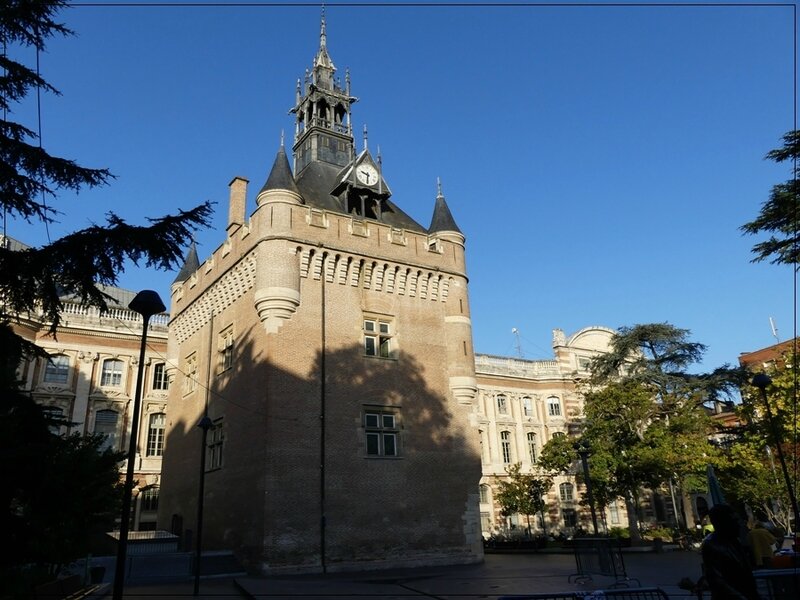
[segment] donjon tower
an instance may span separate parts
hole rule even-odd
[[[476,386],[463,235],[456,224],[439,185],[429,228],[420,225],[396,205],[378,157],[354,144],[349,72],[342,86],[328,51],[324,15],[318,52],[303,81],[297,81],[292,165],[282,142],[265,182],[255,197],[255,209],[247,219],[247,180],[237,177],[231,182],[228,226],[221,246],[201,264],[193,248],[172,287],[168,358],[172,368],[158,526],[181,534],[188,544],[197,539],[199,492],[203,472],[203,550],[233,549],[246,567],[256,572],[316,572],[477,562],[482,559],[477,489],[481,473],[479,440],[473,414]]]

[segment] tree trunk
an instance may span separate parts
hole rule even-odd
[[[642,544],[641,536],[639,532],[638,521],[638,514],[637,507],[632,494],[628,493],[625,497],[625,502],[628,519],[628,525],[630,536],[632,546],[637,546]]]

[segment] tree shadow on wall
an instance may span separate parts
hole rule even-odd
[[[268,360],[262,329],[257,326],[237,341],[232,370],[212,376],[208,405],[209,417],[223,428],[223,466],[206,472],[204,503],[204,549],[234,549],[244,564],[255,569],[294,565],[314,569],[330,564],[380,560],[397,560],[436,555],[465,555],[470,541],[469,519],[477,520],[477,490],[481,472],[477,430],[469,427],[470,406],[451,401],[445,361],[424,364],[406,352],[390,360],[364,356],[361,345]],[[202,400],[171,397],[169,410],[180,402],[167,437],[161,493],[160,527],[168,529],[176,514],[189,529],[196,518],[202,431],[195,426],[202,416]],[[396,455],[389,453],[380,436],[395,436]],[[366,415],[378,415],[377,423]],[[480,539],[476,524],[475,543]]]

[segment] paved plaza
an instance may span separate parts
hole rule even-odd
[[[612,587],[615,579],[597,576],[592,582],[581,584],[569,580],[575,569],[575,558],[569,554],[488,554],[482,564],[465,566],[307,576],[263,577],[240,577],[228,579],[205,579],[201,581],[199,598],[220,600],[230,598],[321,600],[337,598],[377,598],[384,599],[433,598],[447,600],[484,598],[491,600],[503,595],[578,590],[592,590]],[[624,553],[625,566],[632,588],[638,584],[644,587],[657,586],[666,591],[671,598],[691,598],[690,594],[677,587],[678,580],[687,576],[696,580],[700,573],[700,555],[696,552],[675,551],[661,554],[649,553]],[[192,581],[179,583],[133,586],[126,588],[125,599],[132,600],[192,597]]]

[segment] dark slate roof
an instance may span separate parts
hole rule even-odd
[[[312,161],[302,170],[297,179],[297,185],[303,198],[308,205],[322,209],[345,214],[344,207],[338,198],[330,194],[339,182],[341,176],[348,167],[344,168],[320,161]],[[425,233],[428,231],[399,208],[390,200],[386,200],[381,221],[394,227]]]
[[[266,182],[259,193],[270,190],[288,190],[299,194],[300,193],[293,177],[287,156],[283,144],[279,149],[269,175]]]
[[[191,245],[184,262],[183,266],[173,282],[173,283],[180,283],[187,280],[188,278],[198,270],[200,265],[195,244],[194,241]]]
[[[443,195],[439,194],[436,199],[435,206],[431,223],[429,230],[431,233],[436,232],[443,232],[448,231],[462,233],[456,224],[451,212],[447,204]]]

